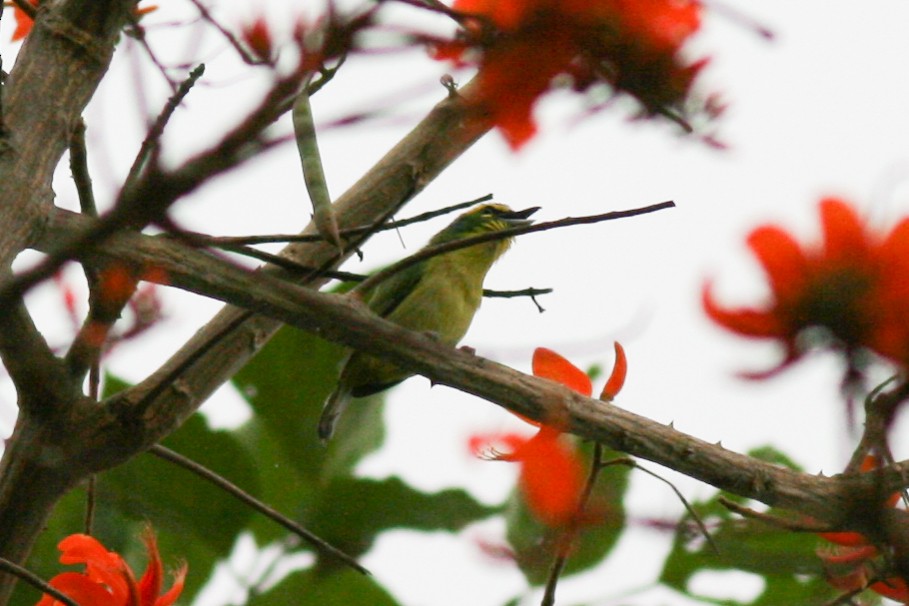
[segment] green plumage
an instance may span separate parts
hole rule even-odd
[[[393,275],[365,294],[364,298],[369,308],[378,315],[411,330],[431,333],[446,344],[455,345],[464,337],[481,302],[484,279],[491,266],[510,246],[512,238],[503,238],[432,257]],[[382,391],[408,378],[411,373],[379,358],[354,351],[344,361],[337,388],[327,399],[319,425],[319,436],[324,441],[331,437],[336,421],[352,397],[363,397]],[[528,218],[537,208],[516,212],[501,204],[490,204],[477,207],[465,213],[431,239],[428,246],[433,246],[483,233],[498,231],[530,223]]]

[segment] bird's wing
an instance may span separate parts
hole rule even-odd
[[[425,261],[409,267],[393,275],[376,286],[374,290],[367,294],[366,301],[370,309],[379,316],[387,318],[418,286],[425,273]]]

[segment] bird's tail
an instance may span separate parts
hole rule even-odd
[[[352,397],[349,387],[345,387],[343,380],[327,399],[324,406],[318,425],[318,435],[323,444],[327,444],[334,432],[337,421],[346,408]]]

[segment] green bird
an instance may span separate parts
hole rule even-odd
[[[364,300],[374,313],[410,330],[432,333],[443,343],[455,346],[465,335],[481,302],[485,276],[493,264],[511,245],[513,238],[504,238],[481,243],[426,259],[394,274],[365,293]],[[385,360],[353,350],[343,362],[338,385],[326,401],[318,426],[318,435],[324,443],[332,436],[336,422],[351,398],[371,395],[396,385],[413,374]],[[434,246],[488,232],[495,232],[533,223],[528,219],[539,207],[515,211],[502,204],[487,204],[476,207],[461,215],[431,239],[427,246]]]

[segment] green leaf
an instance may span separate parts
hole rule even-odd
[[[348,478],[332,481],[321,496],[318,506],[307,519],[312,530],[349,554],[356,556],[368,551],[379,532],[400,527],[429,531],[440,530],[454,532],[473,522],[499,512],[500,508],[481,505],[461,489],[450,489],[430,494],[421,492],[409,486],[397,477],[380,480]]]
[[[38,537],[27,563],[27,568],[45,580],[48,580],[57,574],[66,570],[75,570],[70,566],[65,566],[59,563],[59,551],[56,546],[65,536],[85,531],[86,492],[82,489],[76,489],[67,494],[57,504],[44,530]],[[10,606],[34,606],[42,595],[31,586],[21,581],[18,582],[9,602]]]
[[[191,596],[204,583],[217,562],[229,555],[238,535],[249,523],[254,511],[205,480],[184,469],[150,454],[143,454],[114,469],[99,475],[97,482],[97,499],[99,506],[95,534],[110,548],[126,555],[130,552],[144,552],[138,537],[144,524],[150,523],[158,536],[163,556],[187,561],[191,566],[184,595]],[[258,491],[259,475],[249,453],[229,431],[212,431],[199,415],[194,415],[164,441],[164,445],[222,475],[246,491],[253,493]],[[125,531],[118,537],[112,535],[118,530]]]
[[[250,601],[250,606],[307,606],[352,605],[387,606],[398,606],[399,604],[385,589],[380,586],[374,577],[364,575],[348,570],[340,570],[332,574],[324,575],[309,570],[291,574],[272,589]]]
[[[821,561],[814,553],[819,541],[813,534],[790,532],[756,520],[738,518],[721,505],[718,495],[706,502],[694,504],[693,508],[708,528],[719,553],[715,553],[700,534],[690,517],[686,516],[680,523],[670,552],[660,577],[661,582],[689,596],[706,602],[734,606],[783,606],[794,603],[805,606],[821,605],[835,597],[838,593],[824,581]],[[732,600],[715,600],[695,593],[689,589],[689,581],[696,575],[703,572],[735,570],[753,573],[764,579],[765,589],[755,600],[745,603]],[[784,513],[771,510],[769,515],[782,515]]]
[[[229,552],[239,531],[244,528],[252,513],[251,509],[225,494],[218,488],[186,470],[149,454],[143,454],[116,468],[100,475],[97,482],[99,500],[110,504],[137,520],[150,520],[156,528],[198,540],[223,553]],[[201,416],[195,415],[165,441],[164,445],[226,477],[247,491],[256,492],[258,480],[256,471],[247,452],[229,432],[210,430]]]
[[[616,543],[625,523],[624,496],[627,489],[630,468],[622,465],[607,467],[600,472],[592,494],[588,510],[597,521],[589,526],[585,526],[573,543],[563,574],[568,575],[586,570],[598,564],[607,556]],[[565,540],[563,531],[549,529],[534,518],[527,508],[520,494],[516,490],[507,502],[507,539],[514,550],[520,568],[530,583],[538,585],[545,583],[559,544]],[[585,444],[580,448],[587,466],[592,463],[593,444]],[[619,452],[605,450],[603,462],[622,456]]]
[[[233,383],[250,404],[261,427],[255,438],[274,440],[285,463],[290,464],[303,481],[314,487],[321,483],[327,475],[349,475],[361,459],[381,446],[384,439],[384,426],[381,420],[381,398],[355,400],[342,418],[330,446],[326,449],[316,437],[316,427],[325,400],[336,384],[344,349],[307,333],[286,326],[276,334],[255,358],[234,377]]]

